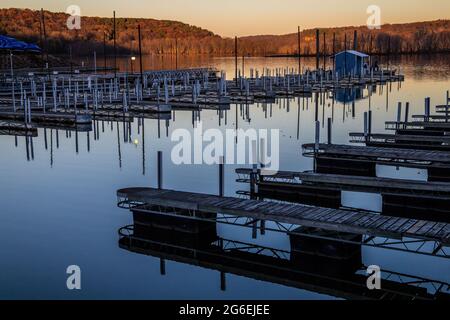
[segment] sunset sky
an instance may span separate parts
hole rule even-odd
[[[42,7],[46,10],[64,12],[69,5],[80,5],[82,15],[91,16],[111,16],[113,9],[117,11],[117,17],[137,17],[176,20],[205,28],[223,36],[269,34],[282,34],[295,32],[298,24],[303,28],[361,25],[365,24],[368,17],[366,10],[369,5],[378,5],[381,9],[381,15],[382,23],[407,22],[441,19],[450,19],[450,0],[444,0],[319,0],[169,0],[110,0],[106,1],[78,0],[1,0],[0,7],[4,8],[15,7],[37,9]]]

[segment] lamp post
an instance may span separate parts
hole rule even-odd
[[[131,58],[131,73],[133,74],[134,73],[133,64],[136,59],[135,55],[134,57],[133,55]]]

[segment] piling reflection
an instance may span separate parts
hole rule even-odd
[[[237,130],[245,126],[260,127],[262,119],[271,119],[284,114],[286,119],[296,119],[295,136],[298,141],[302,140],[301,131],[312,126],[305,118],[312,114],[317,121],[321,121],[322,127],[325,126],[327,113],[333,121],[343,123],[356,118],[356,104],[359,100],[369,102],[369,106],[378,86],[367,86],[363,87],[339,89],[332,93],[323,92],[295,97],[277,98],[251,104],[205,105],[193,110],[174,107],[171,112],[155,113],[140,113],[99,110],[92,114],[92,123],[83,124],[41,123],[28,127],[18,122],[5,120],[0,123],[0,135],[6,135],[15,137],[15,146],[19,138],[26,137],[30,145],[32,138],[43,138],[46,142],[48,138],[48,131],[52,130],[57,133],[57,150],[60,143],[58,133],[63,132],[68,140],[75,138],[75,153],[79,153],[80,135],[86,135],[86,150],[93,152],[91,138],[96,142],[101,140],[106,128],[117,131],[119,126],[121,132],[116,132],[116,137],[120,137],[124,143],[133,143],[131,136],[141,137],[143,153],[145,153],[145,136],[144,122],[157,127],[157,135],[149,137],[147,132],[147,139],[156,139],[169,138],[171,128],[177,126],[177,114],[185,118],[184,114],[191,113],[191,127],[195,128],[198,121],[204,120],[201,114],[215,112],[217,119],[216,125],[220,128],[226,128],[232,126]],[[382,83],[379,87],[379,94],[390,91]],[[342,120],[340,121],[335,117],[337,108],[342,110]],[[120,159],[120,141],[117,141],[117,152]]]
[[[182,218],[147,214],[143,215],[134,213],[134,223],[119,230],[119,247],[130,252],[160,258],[160,274],[165,276],[167,260],[219,271],[220,290],[227,290],[226,274],[231,274],[306,290],[346,299],[415,299],[424,300],[446,299],[450,298],[448,284],[419,277],[394,272],[384,271],[383,285],[381,290],[368,290],[367,285],[367,266],[363,265],[360,246],[329,240],[319,240],[299,235],[301,230],[288,234],[290,246],[287,250],[276,249],[255,244],[220,237],[217,232],[216,222],[188,221]],[[315,230],[307,230],[318,235],[327,231]],[[351,238],[356,236],[349,234],[343,236]],[[334,237],[329,231],[326,237]]]

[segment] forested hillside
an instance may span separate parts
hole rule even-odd
[[[234,51],[234,39],[224,38],[204,29],[179,22],[149,19],[117,18],[116,28],[118,53],[125,54],[138,49],[138,41],[137,26],[141,24],[144,54],[173,54],[175,50],[175,43],[178,42],[178,53],[185,55],[206,54],[215,56],[232,55]],[[438,20],[438,21],[385,25],[379,30],[370,31],[365,27],[349,27],[321,29],[320,50],[324,51],[323,34],[325,32],[325,51],[331,54],[333,46],[333,37],[335,33],[335,49],[339,50],[345,47],[344,39],[347,34],[347,47],[352,49],[354,29],[358,31],[358,49],[370,53],[389,53],[450,52],[450,20]],[[70,46],[76,55],[90,54],[95,50],[101,54],[103,50],[103,42],[105,36],[107,49],[110,53],[113,43],[113,18],[82,17],[80,30],[69,30],[66,25],[68,16],[63,13],[55,13],[44,11],[45,28],[48,39],[47,49],[52,54],[67,53]],[[35,42],[45,47],[42,38],[43,31],[40,12],[26,9],[0,9],[0,34],[5,34],[25,40]],[[285,35],[267,35],[243,37],[239,39],[239,55],[293,55],[298,53],[297,33]],[[315,30],[303,30],[301,36],[301,50],[304,55],[314,54],[316,50],[315,39]]]

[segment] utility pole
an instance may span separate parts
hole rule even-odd
[[[140,66],[140,70],[141,84],[142,86],[144,85],[143,68],[142,53],[142,49],[141,32],[141,28],[139,24],[138,26],[138,30],[139,48],[139,54]]]
[[[176,37],[175,42],[175,52],[176,58],[175,56],[176,61],[175,66],[176,64],[176,70],[178,70],[178,40]]]
[[[301,33],[300,26],[298,26],[298,71],[300,75],[301,73]]]
[[[237,86],[238,80],[238,49],[238,39],[236,35],[235,40],[235,80]]]
[[[41,8],[41,12],[42,28],[44,39],[45,46],[46,64],[47,70],[49,67],[49,60],[48,49],[48,45],[46,31],[45,22],[45,18],[43,8]],[[49,70],[48,71],[49,73]]]
[[[106,32],[104,32],[103,35],[103,52],[104,64],[105,74],[106,72],[107,64],[106,59],[107,61],[106,54]]]
[[[319,29],[316,29],[316,70],[318,70],[320,66],[320,61],[319,63],[320,57],[320,33]]]
[[[333,73],[335,69],[335,63],[336,47],[336,33],[333,33]]]
[[[326,34],[324,31],[323,36],[323,68],[325,72],[326,66]]]
[[[113,36],[114,54],[114,76],[116,79],[117,75],[117,55],[116,38],[116,13],[117,12],[113,11]]]

